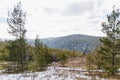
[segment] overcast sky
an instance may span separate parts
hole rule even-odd
[[[40,38],[54,37],[58,37],[73,34],[83,34],[97,36],[104,36],[104,35],[101,31],[101,22],[106,21],[106,15],[110,13],[112,9],[113,5],[116,5],[116,8],[120,8],[120,0],[21,0],[22,6],[23,10],[27,12],[27,17],[26,24],[25,26],[27,30],[27,34],[26,37],[29,38],[35,38],[37,34],[38,36],[39,34]],[[0,38],[8,39],[9,38],[15,38],[8,34],[7,29],[9,29],[9,27],[6,22],[7,14],[8,11],[13,9],[14,5],[16,5],[16,3],[20,1],[20,0],[0,0]]]

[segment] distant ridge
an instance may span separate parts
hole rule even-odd
[[[46,44],[48,47],[53,48],[63,49],[74,50],[79,51],[85,53],[87,53],[94,50],[95,48],[100,46],[100,44],[99,39],[103,37],[90,36],[88,35],[74,34],[72,35],[70,35],[61,37],[53,38],[49,38],[41,39],[45,45]],[[30,43],[32,44],[34,41],[35,40],[31,40]]]

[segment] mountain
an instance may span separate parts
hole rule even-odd
[[[53,48],[63,49],[74,50],[79,51],[85,53],[87,53],[94,50],[96,47],[100,46],[100,44],[99,40],[101,37],[90,36],[86,35],[75,34],[73,35],[69,35],[67,36],[54,38],[50,38],[42,39],[43,43],[47,45],[48,47]],[[30,42],[33,43],[33,42],[34,41]]]

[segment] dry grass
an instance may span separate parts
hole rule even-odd
[[[85,57],[83,56],[80,57],[72,58],[67,59],[66,64],[65,62],[65,67],[79,68],[81,68],[85,69]],[[60,63],[60,62],[55,62],[49,65],[50,66],[60,66],[58,67],[62,66]]]
[[[4,65],[8,65],[9,63],[10,62],[0,61],[0,70],[3,70],[4,69]]]
[[[82,57],[71,58],[66,61],[68,62],[64,65],[67,67],[80,68],[85,68],[85,57],[82,56]]]

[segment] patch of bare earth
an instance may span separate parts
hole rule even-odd
[[[85,68],[85,57],[83,56],[79,57],[71,58],[67,59],[67,60],[65,64],[65,67],[80,68],[86,69]],[[63,66],[59,63],[61,62],[54,62],[48,66],[57,66],[58,67]]]
[[[75,57],[77,58],[72,58],[68,59],[66,64],[64,65],[67,67],[80,68],[84,68],[85,70],[85,57]]]

